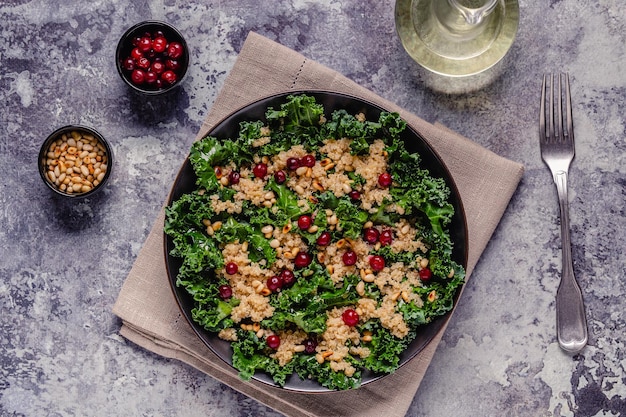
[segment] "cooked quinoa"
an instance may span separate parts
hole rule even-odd
[[[407,198],[407,184],[399,174],[403,168],[411,175],[420,175],[432,182],[427,172],[422,172],[400,151],[397,139],[383,135],[360,140],[361,149],[355,151],[356,137],[333,136],[323,130],[339,116],[319,114],[310,124],[323,132],[314,142],[306,135],[301,138],[285,137],[287,115],[273,120],[268,110],[268,122],[250,122],[246,131],[256,131],[241,148],[246,158],[212,158],[225,145],[209,136],[193,146],[191,160],[198,175],[198,190],[180,199],[167,209],[166,232],[175,242],[174,256],[184,258],[177,281],[199,302],[193,312],[195,321],[234,345],[233,364],[247,380],[258,370],[269,372],[280,386],[294,372],[304,378],[312,378],[332,389],[358,387],[362,370],[387,373],[398,367],[398,355],[416,335],[420,325],[451,309],[454,294],[463,281],[463,268],[441,254],[450,248],[420,211],[427,212],[433,202],[426,201],[423,208]],[[359,127],[369,127],[365,114],[339,115]],[[307,96],[289,98],[303,106],[313,105]],[[450,203],[441,199],[439,209],[450,210]],[[194,211],[193,220],[181,220],[187,211]],[[395,351],[395,358],[389,359],[385,349]],[[383,114],[400,124],[396,114]],[[450,190],[432,188],[442,195]]]

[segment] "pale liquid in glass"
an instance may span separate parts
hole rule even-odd
[[[458,60],[470,59],[483,53],[491,46],[498,35],[501,28],[501,22],[502,10],[497,9],[503,7],[500,0],[488,12],[469,22],[473,18],[453,4],[454,0],[412,0],[412,21],[418,35],[427,47],[434,53],[447,59]],[[491,1],[481,0],[456,0],[459,6],[475,10],[485,6]]]

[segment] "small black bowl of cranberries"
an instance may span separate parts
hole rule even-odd
[[[181,83],[187,71],[189,60],[189,52],[186,41],[178,30],[168,23],[159,21],[144,21],[133,26],[124,33],[119,42],[116,51],[116,59],[118,72],[127,85],[134,90],[143,94],[154,95],[162,94],[169,91]]]

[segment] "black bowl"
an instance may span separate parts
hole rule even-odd
[[[189,64],[189,52],[187,44],[183,36],[174,26],[162,21],[145,21],[137,24],[128,29],[122,36],[116,49],[116,67],[122,79],[130,88],[139,93],[147,95],[159,95],[170,91],[181,84],[187,72]],[[148,59],[150,65],[149,69],[142,69],[138,56],[134,61],[133,69],[124,65],[127,59],[132,57],[131,53],[137,46],[137,39],[148,36],[152,41],[159,32],[167,39],[167,48],[162,52],[151,47],[142,53],[142,57]],[[159,81],[149,82],[145,81],[140,84],[132,81],[132,73],[134,69],[142,70],[144,74],[150,72],[156,75]],[[172,59],[168,54],[169,47],[174,41],[182,45],[182,55],[174,59],[175,63],[169,66],[167,61]],[[170,83],[162,80],[162,76],[167,70],[175,72],[176,82]],[[160,70],[154,68],[154,60],[159,60],[168,67]]]
[[[94,194],[103,188],[110,177],[113,159],[112,150],[105,138],[96,130],[86,126],[78,125],[68,125],[58,129],[48,136],[41,147],[38,158],[38,166],[40,175],[45,184],[53,191],[59,195],[70,198],[86,197]],[[76,177],[81,178],[82,182],[77,181]]]
[[[268,107],[279,108],[289,95],[305,94],[315,97],[317,102],[323,105],[327,119],[334,110],[344,109],[351,114],[364,113],[368,120],[376,120],[384,109],[377,105],[352,96],[334,92],[314,91],[293,91],[275,95],[259,100],[236,111],[216,125],[206,136],[212,136],[222,140],[238,136],[241,121],[265,120],[265,113]],[[451,258],[466,269],[468,256],[468,232],[464,209],[458,189],[449,171],[440,158],[420,134],[408,126],[401,134],[408,151],[418,153],[422,158],[423,167],[429,170],[432,176],[443,179],[451,190],[450,200],[455,210],[449,229],[454,246]],[[173,245],[172,239],[164,234],[164,247],[167,270],[171,288],[183,315],[204,344],[226,363],[232,365],[232,350],[230,343],[207,331],[194,321],[191,312],[195,305],[193,297],[183,289],[176,285],[178,271],[182,263],[181,259],[170,255]],[[400,367],[408,362],[426,347],[444,326],[451,313],[450,312],[421,327],[417,336],[400,356]],[[178,174],[171,191],[168,206],[183,195],[196,189],[197,178],[188,158]],[[284,389],[305,393],[317,393],[331,391],[312,380],[301,380],[296,374],[287,379]],[[365,371],[362,376],[362,386],[380,379],[383,375]],[[257,372],[252,379],[277,387],[269,375]],[[461,292],[459,290],[454,297],[455,305]]]

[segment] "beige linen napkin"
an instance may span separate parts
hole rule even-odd
[[[410,362],[391,375],[355,390],[320,394],[304,394],[271,387],[256,381],[245,382],[238,379],[237,372],[214,355],[197,337],[180,312],[171,290],[165,268],[162,228],[165,214],[161,211],[122,288],[112,311],[124,321],[119,333],[129,340],[160,355],[180,360],[195,367],[237,390],[288,416],[371,416],[404,417],[430,362],[445,328],[441,330],[427,347]],[[200,139],[222,119],[238,108],[271,94],[293,90],[316,89],[348,93],[378,104],[392,111],[398,111],[410,125],[423,135],[445,162],[457,184],[465,207],[469,230],[469,252],[468,277],[496,227],[523,173],[523,167],[519,164],[502,158],[442,126],[435,126],[383,99],[339,74],[281,45],[254,33],[250,33],[237,60],[198,135]]]

